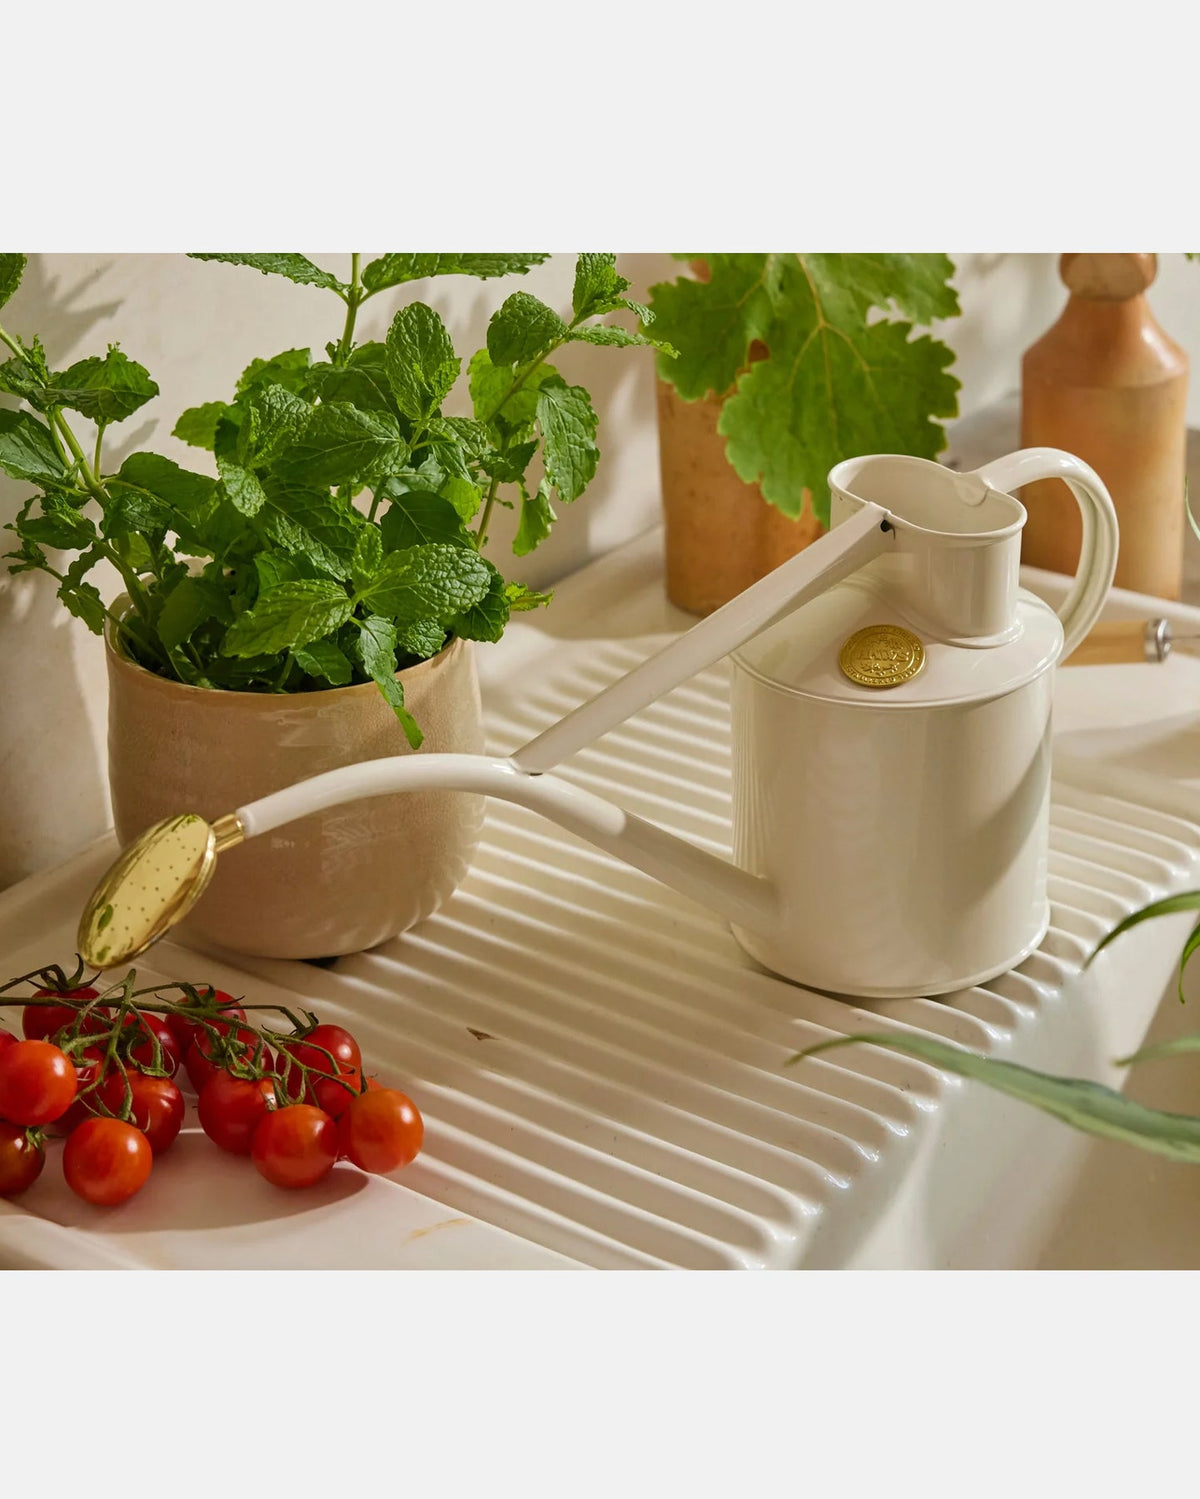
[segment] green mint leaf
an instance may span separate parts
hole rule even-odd
[[[343,587],[331,580],[301,580],[282,584],[261,593],[253,608],[235,620],[226,635],[222,647],[222,654],[242,657],[271,654],[306,645],[332,632],[351,617],[353,605]]]
[[[385,484],[382,492],[389,501],[389,507],[382,517],[379,524],[384,550],[393,552],[430,542],[440,542],[474,548],[474,539],[451,502],[439,495],[417,490],[398,491]]]
[[[25,255],[14,253],[0,254],[0,309],[8,302],[18,288],[27,262]]]
[[[532,497],[523,486],[521,492],[521,514],[517,532],[513,542],[513,552],[519,556],[528,555],[548,536],[553,523],[557,517],[549,502],[550,481],[544,478]]]
[[[302,255],[291,253],[246,254],[240,253],[201,253],[189,252],[191,258],[203,261],[215,261],[257,269],[264,274],[278,274],[298,284],[309,284],[343,293],[348,292],[348,287],[328,272],[321,269]]]
[[[357,537],[351,561],[351,577],[356,590],[361,590],[369,585],[381,565],[384,551],[384,541],[379,527],[369,524],[361,528]]]
[[[236,441],[237,458],[245,467],[267,467],[283,451],[296,445],[303,437],[313,409],[296,394],[277,384],[269,384],[253,391],[248,397],[246,416],[237,432]]]
[[[44,411],[50,403],[50,388],[53,378],[49,372],[44,352],[39,340],[35,338],[32,344],[19,356],[15,355],[0,367],[0,389],[28,402],[35,410]]]
[[[440,317],[431,307],[419,302],[403,307],[395,316],[386,339],[388,378],[399,409],[414,421],[425,422],[438,408],[457,378],[461,362],[455,354],[450,337]]]
[[[582,253],[577,258],[572,304],[576,320],[612,310],[617,304],[616,300],[630,285],[629,281],[616,273],[616,255],[611,253]]]
[[[225,496],[238,512],[247,517],[255,516],[267,501],[266,493],[256,474],[223,455],[218,455],[217,466]]]
[[[212,478],[185,470],[167,458],[151,453],[135,453],[125,460],[115,478],[109,482],[120,508],[135,529],[150,530],[165,527],[178,530],[212,501],[217,483]]]
[[[450,621],[449,627],[454,634],[465,639],[493,642],[500,640],[508,621],[511,608],[504,579],[497,569],[485,560],[490,576],[488,590],[482,599]]]
[[[518,483],[522,481],[527,467],[537,449],[538,444],[535,438],[526,442],[513,445],[500,452],[490,452],[482,461],[483,467],[493,477],[504,483]]]
[[[411,281],[440,275],[463,274],[485,279],[514,273],[522,274],[549,258],[545,253],[509,253],[386,254],[368,264],[362,272],[362,283],[371,293]]]
[[[451,476],[444,481],[439,490],[440,495],[449,502],[463,521],[468,523],[479,512],[483,497],[480,488],[471,480]]]
[[[56,498],[51,492],[27,501],[13,526],[19,536],[39,544],[65,550],[76,550],[86,547],[97,538],[96,528],[91,520],[81,514],[65,500]],[[31,515],[31,508],[37,499],[41,499],[42,515]]]
[[[64,581],[57,591],[57,595],[72,615],[82,620],[94,634],[103,635],[107,619],[107,612],[98,589],[91,583]]]
[[[326,489],[315,490],[292,484],[276,475],[269,475],[264,484],[267,499],[258,519],[271,543],[284,551],[307,562],[329,576],[340,581],[349,580],[360,532],[370,524],[347,500],[340,500]]]
[[[544,353],[567,336],[568,328],[556,312],[540,300],[525,292],[516,292],[509,296],[492,317],[487,328],[487,351],[494,366],[522,364]]]
[[[308,486],[365,483],[378,479],[402,467],[407,457],[407,448],[394,417],[387,413],[363,411],[344,402],[326,402],[312,409],[303,432],[275,461],[276,470],[288,479]]]
[[[444,647],[447,631],[437,620],[427,620],[407,624],[398,628],[396,642],[397,651],[403,656],[413,657],[419,660],[426,660],[436,655]]]
[[[429,543],[386,555],[369,588],[362,593],[363,600],[374,613],[387,616],[401,624],[434,618],[445,624],[481,600],[488,591],[490,580],[488,566],[474,550],[443,543]]]
[[[217,583],[203,577],[185,576],[171,590],[164,602],[157,620],[157,632],[162,645],[171,654],[189,639],[201,625],[214,618],[226,624],[232,621],[232,609],[228,594]]]
[[[705,257],[712,278],[706,283],[686,277],[652,286],[651,297],[656,319],[656,334],[681,352],[677,360],[659,359],[659,375],[673,385],[682,399],[692,402],[709,394],[724,395],[747,363],[751,342],[768,339],[775,313],[768,283],[772,274],[772,261],[784,259],[761,254],[712,254]]]
[[[315,640],[308,645],[294,649],[294,658],[298,666],[309,675],[327,680],[334,686],[349,685],[353,676],[353,669],[350,660],[332,640]]]
[[[210,451],[215,448],[217,424],[231,408],[226,403],[217,401],[187,409],[181,414],[174,427],[171,435],[188,444]]]
[[[538,389],[545,380],[555,378],[558,372],[553,365],[543,364],[529,371],[494,365],[486,347],[476,353],[469,364],[469,387],[477,424],[490,424],[501,418],[511,432],[519,432],[522,428],[532,426],[536,416]],[[513,389],[519,379],[520,386]]]
[[[61,480],[66,471],[48,427],[29,412],[0,409],[0,468],[12,478],[40,482]]]
[[[375,682],[403,728],[410,745],[414,750],[420,747],[423,737],[422,732],[404,705],[404,695],[402,686],[396,677],[396,627],[391,621],[379,615],[371,615],[366,620],[358,621],[359,631],[358,648],[360,659],[366,672]]]
[[[268,359],[254,359],[243,371],[236,385],[235,398],[239,400],[256,390],[276,384],[296,394],[306,394],[310,380],[311,354],[307,348],[299,348],[284,351]]]
[[[511,612],[527,612],[547,605],[552,601],[553,591],[545,592],[535,591],[521,583],[508,583],[504,591]]]
[[[96,423],[118,423],[126,419],[147,402],[159,394],[159,388],[142,365],[127,358],[116,345],[110,345],[104,360],[92,357],[77,362],[53,380],[52,389],[55,404],[76,411]]]
[[[620,327],[614,326],[590,325],[571,330],[570,341],[586,343],[599,346],[630,347],[653,347],[669,358],[678,358],[678,351],[663,340],[640,333],[630,332]]]
[[[627,310],[633,312],[644,326],[654,322],[655,314],[652,309],[638,302],[623,297],[617,299],[614,305],[614,310],[618,309]]]
[[[773,301],[780,314],[767,331],[768,357],[756,361],[739,376],[735,390],[725,399],[718,424],[730,463],[744,481],[759,484],[765,498],[789,516],[799,516],[808,489],[817,519],[827,523],[829,512],[827,473],[842,459],[862,452],[891,452],[934,458],[944,445],[944,430],[933,418],[956,415],[958,382],[948,371],[955,355],[947,346],[929,337],[912,338],[912,324],[887,318],[867,322],[886,294],[880,257],[834,256],[771,256],[770,280]],[[923,283],[915,292],[898,279],[908,271],[894,266],[893,302],[903,298],[927,309],[940,304]],[[933,256],[938,274],[948,275],[953,267],[945,257]]]
[[[430,419],[427,432],[434,438],[454,443],[467,457],[477,458],[490,447],[491,440],[487,427],[481,422],[465,417],[442,417]]]
[[[311,367],[311,383],[313,391],[324,401],[346,402],[364,411],[375,411],[397,416],[398,410],[387,375],[387,351],[384,343],[368,342],[354,349],[343,367],[324,362]]]
[[[583,387],[567,385],[560,377],[543,383],[538,392],[538,420],[542,435],[546,475],[563,501],[570,502],[579,497],[595,474],[600,453],[594,441],[598,418]]]

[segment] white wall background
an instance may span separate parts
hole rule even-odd
[[[114,341],[152,371],[161,396],[111,434],[106,448],[114,468],[126,451],[149,445],[187,466],[211,472],[208,456],[169,437],[175,419],[186,406],[229,396],[240,370],[253,358],[300,345],[318,349],[341,332],[340,303],[331,294],[241,269],[168,255],[32,254],[22,287],[0,316],[5,327],[28,338],[37,333],[59,368]],[[106,696],[102,644],[60,608],[48,577],[2,575],[0,589],[0,887],[64,858],[109,826],[104,747]],[[597,478],[583,499],[562,515],[551,538],[532,558],[503,563],[510,575],[538,585],[551,582],[657,522],[658,486],[652,359],[649,353],[577,346],[555,357],[566,376],[590,388],[600,419],[601,464]],[[963,316],[936,330],[956,349],[961,413],[965,415],[1016,388],[1023,349],[1053,321],[1065,298],[1052,255],[955,255]],[[435,305],[449,326],[458,349],[470,352],[482,344],[490,311],[518,284],[560,308],[570,305],[572,257],[557,256],[519,281],[478,282],[452,277],[379,295],[360,315],[359,337],[382,337],[396,307],[415,297]],[[1167,331],[1200,361],[1200,267],[1163,255],[1150,302]],[[621,268],[638,294],[680,269],[666,254],[622,255]],[[0,476],[0,524],[11,520],[28,489]],[[503,559],[516,521],[505,511],[494,531],[493,557]],[[310,253],[317,262],[348,275],[349,256]],[[1200,427],[1200,389],[1193,387],[1189,412],[1191,423]]]

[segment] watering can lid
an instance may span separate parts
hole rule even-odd
[[[925,625],[904,615],[878,591],[860,578],[842,582],[738,649],[732,657],[739,667],[777,689],[823,700],[886,708],[932,707],[994,698],[1016,689],[1054,664],[1062,650],[1062,627],[1052,608],[1023,589],[1017,599],[1018,633],[1006,643],[979,648],[940,640]]]

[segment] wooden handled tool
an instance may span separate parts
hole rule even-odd
[[[1129,662],[1161,662],[1166,660],[1173,647],[1200,641],[1200,635],[1179,635],[1173,631],[1168,620],[1161,618],[1101,622],[1097,624],[1071,655],[1062,664],[1070,666],[1111,664]]]

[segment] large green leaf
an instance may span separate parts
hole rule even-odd
[[[522,485],[521,492],[521,508],[518,529],[513,542],[513,551],[517,556],[529,555],[549,534],[552,526],[557,517],[549,502],[549,483],[544,479],[531,495]]]
[[[48,427],[29,412],[0,409],[0,468],[12,478],[41,482],[61,480],[66,470]]]
[[[553,309],[526,292],[516,292],[509,296],[492,317],[487,328],[487,348],[491,361],[496,365],[522,364],[544,353],[568,336],[568,327]]]
[[[271,654],[307,645],[334,631],[352,615],[352,603],[344,589],[335,582],[326,580],[301,580],[283,583],[261,593],[253,608],[238,618],[227,632],[222,647],[223,654],[242,657]]]
[[[371,615],[366,620],[356,621],[359,627],[359,654],[365,671],[376,683],[382,695],[397,718],[412,749],[418,749],[423,739],[422,732],[405,706],[403,688],[396,676],[396,625],[390,620],[378,615]]]
[[[301,255],[294,253],[272,253],[258,254],[236,253],[203,253],[191,252],[189,257],[204,261],[215,261],[253,268],[263,273],[280,275],[298,284],[309,284],[343,293],[348,290],[345,284]]]
[[[226,403],[217,401],[186,409],[177,420],[171,435],[184,442],[209,451],[214,449],[218,422],[232,409]]]
[[[331,577],[341,580],[350,578],[359,535],[370,524],[348,501],[340,500],[326,489],[314,489],[292,484],[271,474],[264,482],[266,501],[258,518],[270,540],[284,551],[305,561]]]
[[[236,385],[235,394],[237,399],[275,383],[296,394],[307,393],[312,368],[310,350],[306,348],[293,348],[266,359],[255,358],[243,371]]]
[[[429,543],[386,555],[377,574],[363,594],[363,601],[373,612],[401,623],[434,619],[448,626],[451,620],[483,599],[489,590],[491,575],[488,565],[474,550],[451,544]]]
[[[413,303],[401,309],[394,318],[386,339],[388,380],[400,410],[411,419],[423,423],[435,413],[457,378],[461,362],[456,355],[449,335],[439,315],[424,303]]]
[[[384,492],[390,504],[379,522],[385,549],[392,552],[430,542],[442,542],[469,547],[474,545],[473,537],[450,501],[438,495],[420,491],[394,491],[385,485]]]
[[[53,403],[75,411],[96,423],[120,423],[159,393],[159,388],[142,365],[128,358],[113,344],[104,358],[90,357],[77,362],[52,380]]]
[[[237,432],[237,458],[246,467],[267,467],[282,453],[300,442],[308,425],[313,408],[293,392],[278,384],[268,384],[252,390],[246,398],[246,416]]]
[[[275,459],[275,467],[284,478],[310,486],[325,486],[372,482],[402,468],[408,451],[394,417],[383,411],[362,411],[346,402],[324,402],[313,408],[301,435]]]
[[[941,255],[712,255],[705,257],[712,274],[708,283],[685,279],[653,288],[657,331],[681,352],[677,361],[660,360],[659,370],[685,400],[726,392],[718,429],[726,439],[726,455],[741,478],[759,484],[765,498],[791,517],[799,515],[808,490],[818,519],[828,521],[827,472],[842,459],[863,452],[897,452],[932,458],[944,447],[944,430],[936,419],[956,414],[958,382],[948,373],[953,351],[931,337],[913,337],[913,323],[895,319],[898,311],[925,322],[957,312],[957,300],[948,283],[953,263]],[[750,363],[751,344],[764,343],[768,355]]]
[[[435,276],[462,274],[484,279],[515,273],[520,274],[549,258],[547,253],[453,253],[437,254],[391,253],[382,256],[368,264],[362,272],[362,284],[372,293],[399,284]]]
[[[493,642],[500,640],[511,613],[505,581],[497,569],[485,560],[491,576],[488,591],[481,600],[451,620],[448,625],[454,634],[465,639]]]
[[[188,640],[200,625],[213,617],[227,623],[232,620],[232,610],[228,594],[213,580],[201,577],[186,576],[177,583],[165,599],[157,621],[157,631],[163,645],[170,653]]]
[[[562,501],[571,502],[580,496],[596,472],[599,452],[594,440],[597,427],[597,417],[584,387],[567,385],[560,377],[542,383],[538,392],[537,414],[543,441],[543,455],[546,474]]]
[[[363,411],[373,411],[394,414],[398,411],[387,375],[387,351],[384,343],[368,342],[355,348],[344,365],[338,366],[331,363],[320,363],[312,366],[310,373],[312,387],[323,401],[347,402]]]
[[[820,1043],[789,1058],[789,1063],[849,1044],[868,1044],[919,1058],[947,1072],[976,1081],[1034,1107],[1084,1132],[1120,1141],[1174,1160],[1200,1164],[1200,1118],[1149,1109],[1096,1082],[1043,1074],[1015,1063],[988,1058],[953,1044],[918,1035],[897,1033],[890,1035],[857,1034]]]

